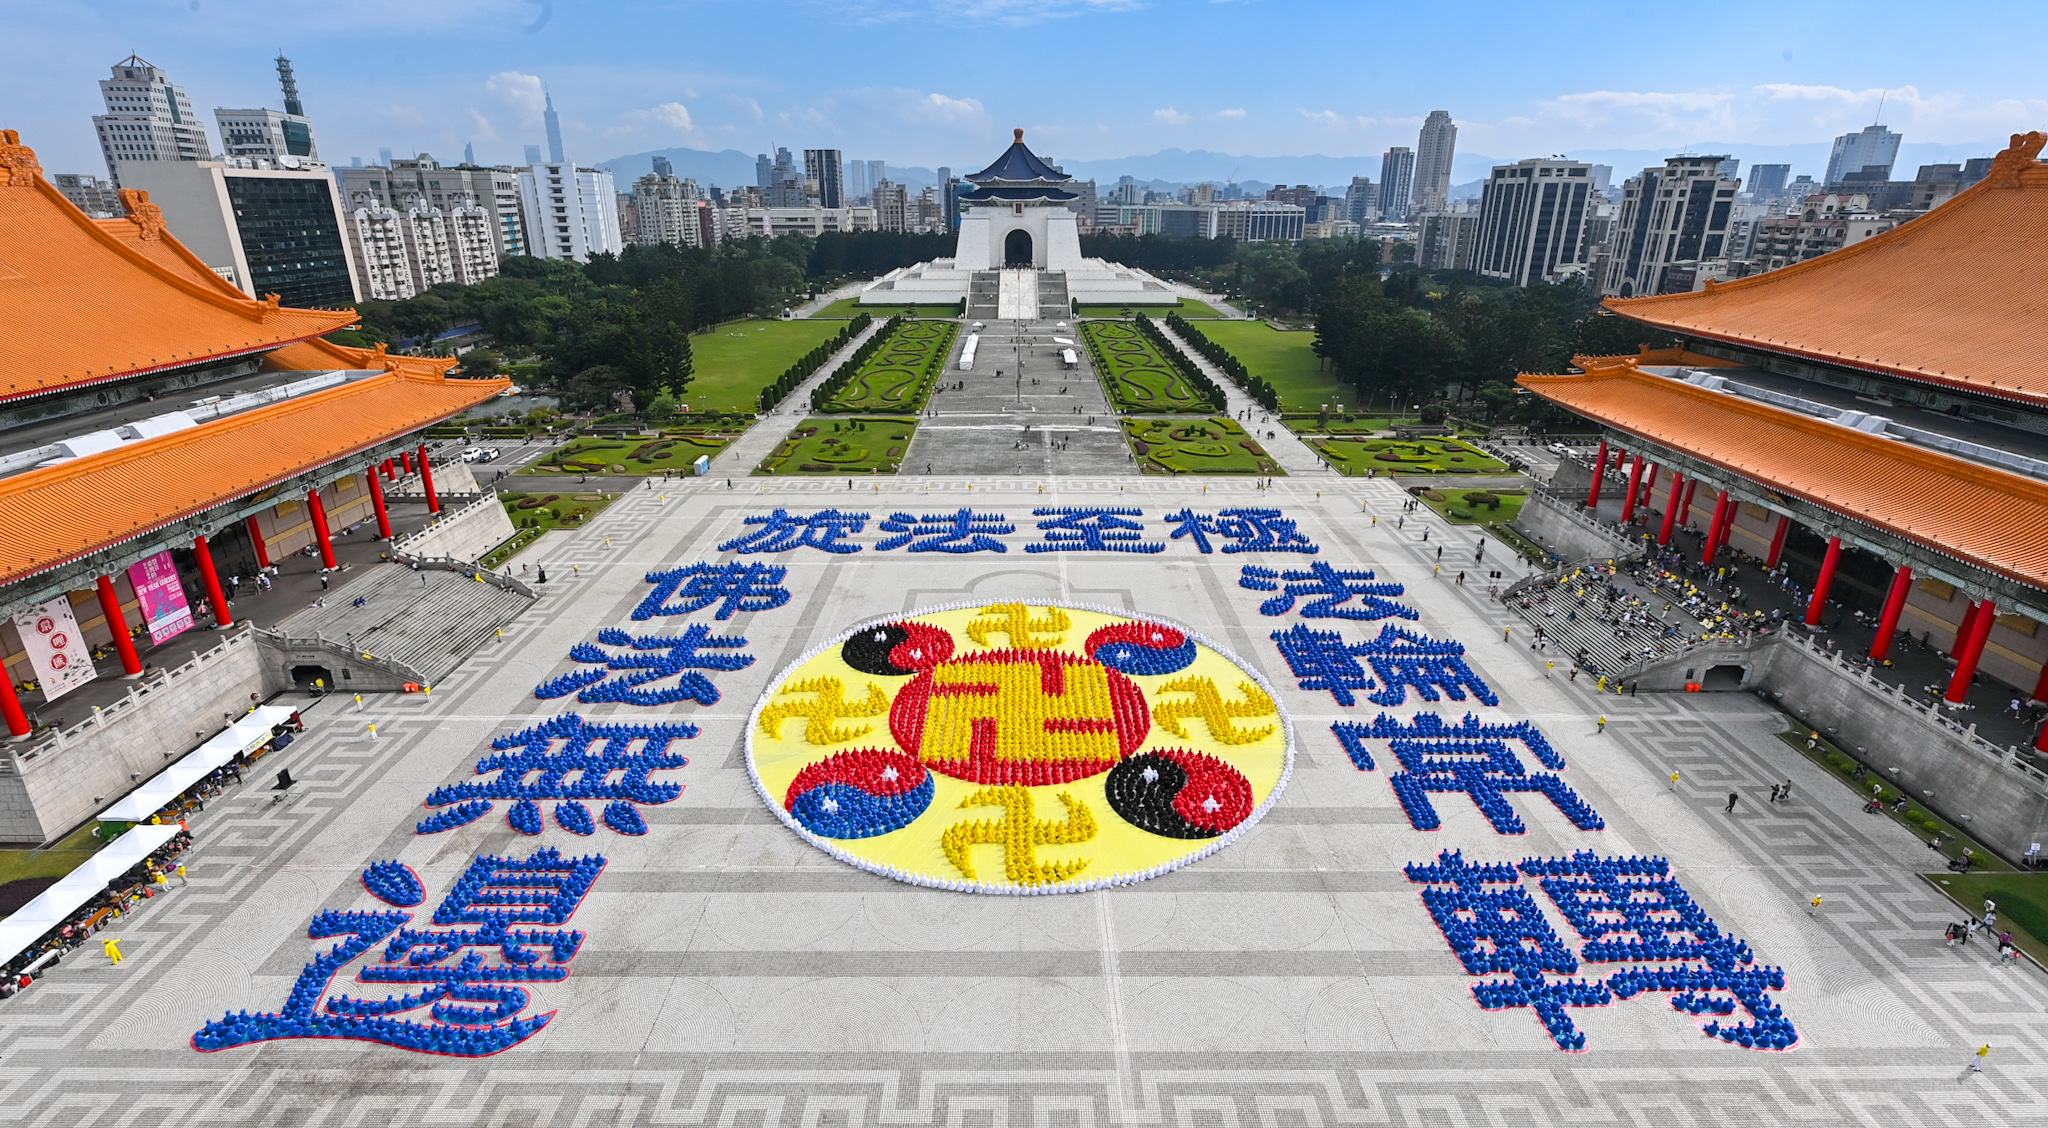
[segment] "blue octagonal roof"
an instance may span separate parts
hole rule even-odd
[[[1067,182],[1071,177],[1053,168],[1035,155],[1023,143],[1023,129],[1015,129],[1015,139],[1013,145],[993,163],[982,171],[968,175],[965,179],[972,182],[983,183],[994,181],[1036,181]]]

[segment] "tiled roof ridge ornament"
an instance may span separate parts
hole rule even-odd
[[[1022,143],[1025,130],[1020,127],[1014,128],[1014,143]]]
[[[0,186],[31,187],[43,171],[33,150],[20,142],[19,132],[15,130],[0,130]]]
[[[119,195],[125,209],[127,218],[139,228],[139,239],[151,240],[159,238],[167,226],[161,207],[150,202],[148,191],[139,189],[121,189]]]
[[[2033,131],[2024,134],[2012,133],[2009,148],[1996,155],[1986,179],[1993,188],[2019,188],[2022,171],[2036,166],[2039,155],[2048,144],[2048,133]]]

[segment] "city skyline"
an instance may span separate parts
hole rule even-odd
[[[1172,148],[1373,158],[1394,145],[1412,146],[1429,110],[1450,108],[1462,152],[1508,160],[1572,150],[1816,143],[1871,123],[1883,98],[1883,123],[1914,142],[1990,146],[2048,119],[2048,91],[2011,88],[2011,69],[1966,66],[1989,42],[1985,31],[1941,26],[1850,45],[1829,32],[1831,5],[1806,9],[1790,24],[1759,4],[1731,4],[1724,26],[1682,32],[1717,63],[1705,84],[1657,52],[1626,49],[1679,31],[1678,17],[1646,12],[1565,33],[1506,6],[1488,11],[1489,37],[1423,61],[1396,51],[1349,58],[1352,32],[1397,40],[1431,34],[1427,13],[1367,12],[1336,4],[1093,0],[984,4],[978,17],[917,3],[812,5],[810,14],[830,35],[765,40],[730,6],[624,7],[603,14],[486,0],[426,12],[372,3],[336,17],[307,7],[280,45],[277,19],[250,19],[239,0],[140,12],[89,1],[57,15],[25,10],[10,16],[20,63],[0,79],[0,98],[52,168],[89,170],[99,163],[89,118],[98,108],[93,76],[132,51],[166,70],[201,108],[276,104],[275,54],[291,55],[330,164],[386,149],[454,154],[473,144],[485,163],[517,163],[524,146],[546,141],[545,100],[554,95],[568,159],[587,163],[667,147],[757,152],[774,145],[834,148],[913,167],[955,163],[1017,124],[1056,159],[1101,161]],[[995,41],[1089,82],[1017,84],[969,48]],[[922,68],[900,84],[876,85],[872,61],[902,47],[911,20]],[[463,41],[460,53],[390,50],[397,28]],[[2048,25],[2048,15],[2015,6],[1993,21],[2006,38]],[[1600,58],[1599,69],[1516,66],[1549,50]],[[1217,81],[1215,63],[1229,64],[1244,81]],[[1859,19],[1884,18],[1882,4],[1855,7]],[[1329,34],[1298,35],[1305,20]],[[1224,35],[1232,54],[1212,55]]]

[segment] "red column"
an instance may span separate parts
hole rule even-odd
[[[267,546],[256,515],[251,515],[246,519],[245,526],[253,547],[259,567],[266,568],[271,567],[271,561],[267,551]]]
[[[420,471],[430,513],[439,513],[441,508],[434,486],[426,447],[422,445],[418,452]],[[1596,476],[1595,484],[1596,492],[1598,480]]]
[[[1961,703],[1965,700],[1991,629],[1996,619],[1996,606],[1994,601],[1987,599],[1975,606],[1967,635],[1959,640],[1956,654],[1957,667],[1945,699],[1953,703]]]
[[[1601,439],[1587,501],[1588,508],[1598,507],[1601,496],[1602,485],[1607,464],[1608,446],[1606,439]]]
[[[218,577],[205,536],[196,536],[194,543],[194,550],[210,603],[214,611],[217,625],[224,628],[233,624],[233,616]]]
[[[1653,495],[1660,468],[1659,464],[1649,463],[1646,478],[1643,487],[1641,502],[1647,504]]]
[[[1831,538],[1804,622],[1809,626],[1817,626],[1821,624],[1825,607],[1839,561],[1841,549],[1841,537]]]
[[[2043,669],[2032,695],[2033,700],[2048,700],[2048,664],[2044,664]],[[2044,725],[2043,729],[2036,739],[2035,748],[2042,751],[2048,751],[2048,725]]]
[[[1671,481],[1671,488],[1667,501],[1658,541],[1659,545],[1669,545],[1678,509],[1679,501],[1684,489],[1685,480],[1682,474],[1674,472]]]
[[[0,717],[4,717],[9,735],[13,737],[27,736],[32,731],[10,675],[4,667],[4,663],[0,663]]]
[[[367,475],[375,512],[379,534],[384,540],[391,540],[392,531],[388,516],[386,503],[376,468],[372,467]]]
[[[1688,480],[1684,497],[1680,507],[1681,512],[1680,521],[1682,525],[1690,522],[1690,516],[1697,484],[1697,479]]]
[[[1620,518],[1624,525],[1632,518],[1636,507],[1644,470],[1644,460],[1639,456],[1632,460],[1629,485]]]
[[[1790,521],[1788,515],[1780,515],[1766,563],[1766,568],[1774,568],[1778,565],[1783,548],[1789,532]]]
[[[324,569],[332,570],[338,567],[334,554],[328,520],[318,489],[309,489],[308,502],[315,533]]]
[[[1721,544],[1723,525],[1729,509],[1729,493],[1724,489],[1719,492],[1716,506],[1703,552],[1702,561],[1704,565],[1711,566]]]
[[[1912,569],[1901,564],[1896,571],[1877,629],[1877,635],[1870,652],[1871,660],[1881,662],[1886,658],[1897,630],[1897,625],[1911,587]]]
[[[97,579],[98,594],[110,633],[123,664],[124,672],[131,677],[142,674],[142,666],[133,641],[129,634],[118,596],[110,577],[102,576]]]
[[[405,474],[409,476],[413,473],[412,457],[410,452],[401,452],[400,458],[401,458]]]
[[[392,459],[386,458],[382,464],[382,471],[386,480],[391,480],[395,478],[395,473]]]
[[[1719,536],[1720,544],[1724,547],[1732,543],[1732,537],[1733,527],[1740,514],[1741,502],[1731,496],[1729,500],[1728,509],[1726,515],[1722,521]]]

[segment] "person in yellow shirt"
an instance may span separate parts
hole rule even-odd
[[[118,938],[108,937],[103,940],[103,950],[113,965],[119,966],[123,959],[123,955],[118,946],[119,942]]]

